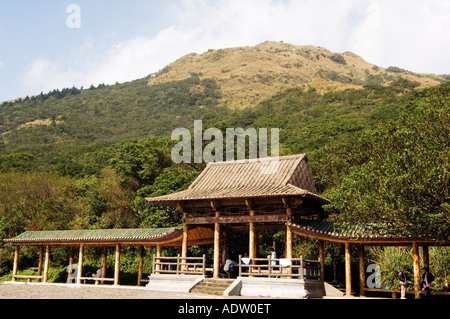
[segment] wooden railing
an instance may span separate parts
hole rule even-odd
[[[321,280],[320,275],[320,261],[305,260],[301,257],[296,259],[282,259],[260,258],[243,258],[240,254],[239,259],[239,272],[240,276],[279,278],[295,278],[302,279]]]
[[[205,275],[206,271],[206,254],[201,257],[181,257],[179,254],[175,257],[157,257],[154,253],[153,257],[153,261],[152,274],[178,274],[201,275]]]

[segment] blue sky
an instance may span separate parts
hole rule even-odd
[[[323,47],[334,52],[352,51],[370,62],[383,67],[396,66],[416,72],[443,74],[450,74],[450,1],[445,0],[278,0],[109,0],[0,0],[0,101],[37,94],[58,88],[97,85],[101,83],[110,84],[138,79],[157,71],[183,55],[193,52],[201,53],[211,48],[215,49],[238,46],[251,46],[267,40],[282,41],[297,45],[313,45]],[[69,4],[76,4],[80,9],[80,28],[68,28],[67,21],[72,12],[66,12]]]

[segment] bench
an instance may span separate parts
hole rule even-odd
[[[110,278],[94,277],[80,277],[80,281],[81,279],[85,285],[87,282],[87,281],[92,280],[96,283],[94,284],[97,285],[102,281],[107,281],[114,282],[114,278]]]
[[[43,278],[42,274],[41,276],[35,275],[13,275],[13,279],[27,279],[27,283],[30,283],[32,279],[36,279],[40,280],[44,279]]]
[[[399,289],[392,289],[374,288],[364,288],[364,291],[367,292],[389,292],[392,294],[392,298],[396,299],[397,297],[397,293],[401,293]],[[415,291],[413,290],[407,290],[406,293],[409,294],[415,294]],[[423,291],[419,292],[422,293],[423,293]]]

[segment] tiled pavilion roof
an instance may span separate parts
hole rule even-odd
[[[150,203],[159,204],[169,206],[175,206],[178,201],[227,199],[236,198],[250,198],[299,195],[312,198],[323,203],[329,203],[328,200],[318,195],[310,172],[308,167],[306,154],[295,155],[235,161],[209,163],[205,169],[191,185],[187,190],[167,195],[146,199]]]

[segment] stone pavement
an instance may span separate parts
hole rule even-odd
[[[146,287],[121,286],[117,287],[107,286],[64,284],[22,283],[0,282],[0,299],[205,299],[222,299],[227,297],[219,296],[213,296],[200,294],[167,292],[151,291],[144,288]]]

